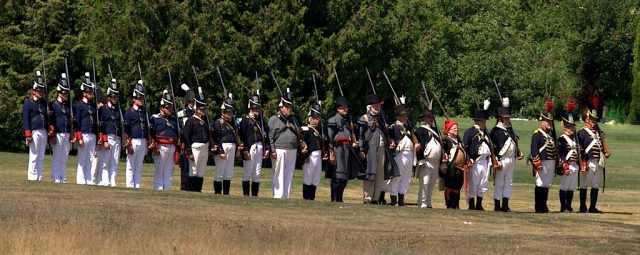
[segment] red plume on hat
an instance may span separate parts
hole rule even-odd
[[[566,105],[566,109],[567,113],[572,113],[575,107],[575,103],[572,101],[568,101]]]
[[[595,96],[594,95],[591,99],[593,106],[593,107],[597,109],[599,105],[599,98]]]
[[[547,112],[551,112],[553,108],[553,102],[549,100],[548,100],[545,105],[546,110]]]

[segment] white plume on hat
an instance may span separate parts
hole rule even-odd
[[[508,108],[510,106],[510,102],[508,97],[506,97],[502,99],[502,107]]]
[[[406,100],[406,96],[403,95],[400,97],[399,98],[401,104],[405,104]]]
[[[190,88],[188,87],[189,86],[183,83],[181,86],[181,89],[185,91],[189,91]]]
[[[488,110],[490,105],[490,101],[488,100],[484,100],[483,110],[486,110],[484,111]]]
[[[66,73],[62,73],[61,76],[63,79],[67,79]]]

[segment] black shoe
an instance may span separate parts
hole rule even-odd
[[[593,188],[592,187],[590,194],[590,206],[588,212],[591,213],[603,213],[603,212],[597,209],[596,206],[597,201],[598,197],[598,193],[599,189]]]
[[[448,199],[453,200],[452,205],[453,209],[460,209],[460,205],[459,204],[461,195],[460,192],[456,192],[458,193],[450,193],[450,198]]]
[[[348,181],[349,180],[339,180],[338,183],[338,187],[336,195],[336,202],[343,203],[343,197],[344,191],[347,185]]]
[[[563,190],[559,190],[559,196],[561,207],[560,212],[566,212],[566,195],[567,191]]]
[[[194,177],[195,184],[194,191],[197,192],[202,192],[202,188],[204,179],[203,177]]]
[[[566,200],[565,207],[566,211],[571,212],[573,212],[574,211],[572,207],[572,201],[574,193],[574,191],[567,191],[566,198],[565,202]]]
[[[309,185],[309,192],[308,197],[309,195],[309,200],[315,200],[315,195],[317,186],[313,185]]]
[[[339,181],[336,179],[332,179],[330,183],[330,188],[331,192],[330,197],[331,195],[331,202],[336,202],[337,200],[339,184]]]
[[[242,181],[243,195],[245,196],[249,196],[250,194],[250,182],[248,181]]]
[[[251,185],[251,195],[257,197],[259,192],[260,182],[252,182]]]
[[[509,198],[505,197],[502,200],[502,206],[501,211],[504,212],[512,212],[512,211],[509,207]]]
[[[534,192],[534,200],[535,200],[534,204],[535,212],[538,213],[542,213],[544,212],[542,207],[541,204],[542,196],[541,192],[542,188],[537,186],[536,185]]]
[[[397,204],[397,196],[391,195],[390,198],[391,202],[387,205],[392,206],[396,206]]]
[[[378,203],[381,205],[386,205],[387,203],[387,201],[385,199],[385,192],[381,192],[380,195],[380,199],[379,197]]]
[[[476,210],[484,211],[484,209],[482,205],[483,197],[477,197],[476,208]]]
[[[475,204],[475,200],[474,198],[470,198],[469,201],[469,206],[468,210],[475,210],[476,208]]]
[[[549,188],[542,188],[541,193],[542,194],[541,207],[544,213],[549,213],[550,211],[547,205],[549,190]]]
[[[494,199],[494,211],[502,211],[501,205],[501,201],[497,199]]]
[[[230,188],[231,180],[223,180],[223,194],[226,195],[230,195]]]
[[[195,178],[197,177],[188,177],[185,184],[186,190],[187,191],[193,191],[193,187],[192,186],[194,185],[189,185],[189,183],[195,183]]]
[[[302,191],[303,198],[304,200],[308,200],[309,199],[308,192],[309,194],[308,189],[309,191],[308,186],[310,185],[303,184]]]
[[[587,213],[588,211],[586,204],[587,190],[588,189],[580,189],[579,197],[580,199],[580,206],[579,213]]]
[[[222,192],[222,182],[218,181],[214,181],[213,183],[214,187],[214,194],[221,194]]]
[[[405,206],[405,194],[398,194],[398,205],[401,206]]]

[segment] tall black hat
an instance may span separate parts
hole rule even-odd
[[[198,94],[194,96],[195,107],[198,108],[206,108],[207,106],[201,87],[198,87]]]
[[[91,77],[89,72],[85,72],[84,78],[82,81],[81,87],[81,91],[86,92],[93,92],[95,87],[95,84],[91,81]]]
[[[284,92],[281,96],[280,106],[285,106],[283,105],[287,104],[291,106],[293,105],[293,98],[292,93],[291,93],[289,88],[287,88],[285,94]]]
[[[369,94],[367,98],[367,105],[371,105],[379,103],[383,102],[382,101],[377,94]]]
[[[254,94],[249,97],[248,106],[249,109],[254,108],[261,108],[261,103],[260,92],[258,89],[255,94]]]
[[[188,102],[194,101],[195,97],[195,93],[192,91],[190,89],[187,84],[182,84],[181,87],[181,89],[185,91],[185,103]]]
[[[46,85],[45,85],[43,80],[43,76],[42,76],[40,71],[36,71],[36,76],[34,80],[34,82],[32,88],[34,90],[44,90]]]
[[[110,96],[116,96],[116,98],[119,94],[118,85],[116,79],[111,79],[111,80],[108,87],[107,91],[107,95]]]
[[[511,117],[510,106],[509,98],[507,97],[503,98],[502,99],[502,106],[497,108],[497,116],[500,117]]]
[[[337,98],[336,97],[334,104],[337,107],[344,106],[348,106],[348,102],[346,98],[341,96]]]
[[[490,105],[490,101],[488,100],[484,100],[483,105],[483,107],[475,110],[474,113],[473,120],[488,120],[489,116],[488,110]]]
[[[173,99],[173,98],[169,92],[169,91],[165,89],[162,94],[162,98],[160,102],[161,107],[165,107],[169,108],[174,106]]]
[[[553,121],[553,116],[552,112],[553,108],[553,102],[551,101],[547,101],[545,104],[545,112],[542,112],[541,111],[539,120],[542,121]]]
[[[145,91],[142,80],[138,80],[134,85],[133,96],[133,98],[145,98]]]
[[[321,115],[321,106],[320,102],[317,102],[312,104],[308,115],[311,117],[320,117]]]
[[[575,124],[573,116],[573,112],[575,105],[573,101],[568,101],[566,107],[566,111],[562,119],[562,122],[564,127],[568,127],[575,126]]]
[[[69,92],[70,88],[67,78],[66,73],[63,73],[62,72],[61,77],[58,81],[58,86],[57,84],[56,90],[61,93],[65,93]]]
[[[232,93],[228,93],[228,94],[223,101],[221,108],[224,111],[234,111],[233,102],[233,97]]]

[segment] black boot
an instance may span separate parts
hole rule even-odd
[[[251,185],[251,194],[252,196],[257,197],[259,192],[260,182],[252,182]]]
[[[565,207],[568,212],[572,212],[574,211],[571,204],[572,204],[573,194],[574,196],[574,191],[567,191],[566,198],[566,200]]]
[[[391,203],[390,201],[389,206],[396,206],[397,204],[397,196],[391,195],[390,197]]]
[[[561,207],[560,212],[565,212],[566,210],[566,191],[562,190],[559,190],[559,196]]]
[[[380,205],[386,205],[387,203],[387,201],[385,199],[385,193],[384,191],[380,193],[380,196],[378,201]]]
[[[483,197],[477,197],[476,210],[484,211],[484,209],[482,205]]]
[[[243,195],[245,196],[249,196],[250,194],[250,182],[248,181],[242,181]]]
[[[405,202],[404,197],[405,199],[405,194],[398,194],[398,205],[401,206],[405,206]]]
[[[181,185],[180,190],[186,191],[190,191],[190,189],[188,185],[189,178],[189,173],[188,160],[182,154],[180,157],[179,163],[181,171]]]
[[[223,194],[226,195],[230,195],[230,188],[231,180],[223,180]]]
[[[309,199],[311,200],[315,200],[315,195],[317,187],[318,186],[313,185],[309,185]]]
[[[330,185],[331,193],[331,202],[337,202],[338,193],[339,185],[339,181],[336,179],[331,179]]]
[[[547,205],[549,190],[549,188],[542,188],[541,195],[542,193],[541,207],[542,208],[544,213],[547,213],[551,210],[549,210]]]
[[[202,188],[204,179],[203,177],[193,177],[195,178],[194,180],[195,184],[194,191],[197,192],[202,192]]]
[[[501,201],[499,200],[494,198],[494,211],[502,211],[501,205]]]
[[[469,201],[469,206],[468,210],[475,210],[476,208],[475,204],[475,200],[474,198],[470,198]]]
[[[603,213],[603,212],[597,209],[596,206],[597,201],[598,197],[598,193],[599,189],[595,188],[592,188],[590,194],[590,206],[588,212],[591,213]]]
[[[222,182],[218,181],[214,181],[213,183],[214,187],[214,194],[221,194],[222,192]]]
[[[302,192],[303,198],[304,200],[308,200],[309,199],[308,194],[308,185],[304,184],[303,185]]]
[[[189,185],[189,183],[193,183],[196,181],[193,179],[197,177],[191,177],[191,176],[187,178],[186,183],[185,182],[186,191],[193,191],[193,189],[192,185]]]
[[[453,201],[451,202],[454,209],[460,209],[460,205],[459,204],[461,195],[460,192],[452,192],[451,194],[450,192],[449,199]]]
[[[505,197],[504,196],[502,202],[502,206],[501,210],[504,212],[509,212],[513,211],[509,208],[509,198]]]
[[[338,185],[337,195],[336,198],[337,198],[336,202],[343,203],[343,197],[344,191],[347,185],[348,181],[346,180],[339,180]]]
[[[587,213],[588,211],[586,204],[587,190],[588,189],[582,189],[581,187],[579,195],[580,201],[580,206],[579,213]]]
[[[534,190],[534,204],[535,212],[538,213],[543,213],[543,211],[541,205],[541,197],[542,199],[541,189],[543,188],[536,186]]]

